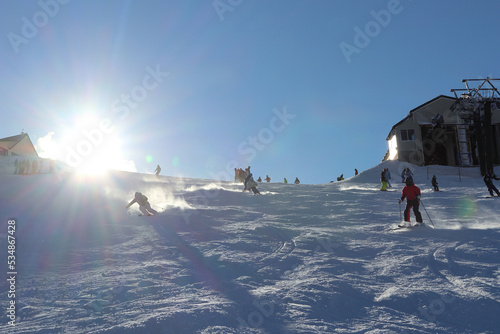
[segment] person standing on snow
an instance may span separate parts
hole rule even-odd
[[[499,191],[495,186],[492,181],[493,179],[498,180],[500,180],[495,174],[492,169],[489,169],[487,173],[485,175],[483,179],[487,187],[489,192],[492,197],[494,196],[493,192],[494,190],[498,197],[499,195],[500,197],[500,193]]]
[[[419,211],[419,208],[421,192],[419,188],[415,185],[411,179],[406,179],[406,185],[403,189],[401,198],[399,199],[399,203],[402,203],[406,197],[407,202],[406,207],[404,211],[404,221],[410,224],[410,210],[412,207],[417,223],[421,224],[423,222],[421,214]]]
[[[158,164],[155,170],[157,178],[158,176],[159,178],[159,173],[161,172],[161,168]]]
[[[147,197],[141,193],[140,192],[136,192],[134,198],[126,207],[127,208],[128,208],[135,203],[138,203],[140,211],[145,215],[150,216],[157,214],[159,213],[156,210],[152,209]]]
[[[387,185],[386,170],[384,169],[381,173],[380,181],[381,181],[382,186],[380,190],[383,191],[387,191]]]
[[[436,175],[433,175],[431,182],[434,189],[434,191],[439,191],[438,183],[436,177]]]
[[[411,170],[409,169],[411,168],[407,168],[406,174],[406,178],[405,181],[409,179],[413,181],[413,174]]]
[[[391,174],[388,168],[385,169],[386,180],[388,187],[391,188],[392,186],[390,182],[391,178]]]

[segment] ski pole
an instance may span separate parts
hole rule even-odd
[[[400,220],[400,221],[404,220],[402,218],[401,205],[401,201],[398,201],[399,205]]]
[[[421,199],[420,202],[422,205],[422,206],[426,212],[427,216],[428,216],[429,220],[433,226],[434,228],[435,226],[432,221],[428,213],[428,212],[425,207]]]
[[[156,207],[158,209],[163,210],[163,208],[153,204],[151,204],[151,206]]]

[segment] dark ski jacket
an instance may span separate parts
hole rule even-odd
[[[487,172],[483,179],[486,184],[490,184],[492,183],[492,179],[499,180],[499,178],[495,175],[496,174],[492,172],[488,172],[488,174]]]
[[[438,184],[437,181],[436,177],[435,176],[431,179],[433,180],[431,181],[433,186],[436,186]]]
[[[148,203],[148,199],[146,196],[139,192],[137,192],[136,191],[134,199],[125,207],[127,208],[134,204],[134,203],[138,203],[141,206],[143,206],[147,204]]]
[[[380,178],[381,182],[387,182],[386,172],[385,170],[381,172],[381,176]]]

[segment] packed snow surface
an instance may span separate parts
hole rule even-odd
[[[317,185],[268,183],[259,183],[260,196],[242,191],[242,184],[229,181],[203,180],[112,171],[99,176],[85,176],[56,168],[56,172],[31,175],[13,175],[12,159],[2,158],[0,162],[0,269],[8,279],[8,221],[15,225],[15,254],[16,266],[15,297],[7,296],[13,286],[4,278],[0,284],[1,308],[0,333],[496,333],[500,332],[500,198],[490,198],[477,169],[460,169],[445,167],[419,167],[394,161],[386,162],[344,181]],[[401,220],[401,208],[398,203],[403,185],[399,176],[404,167],[412,168],[416,185],[422,189],[422,213],[426,226],[394,230]],[[150,217],[138,216],[138,205],[125,209],[137,190],[145,194],[159,215]],[[388,167],[392,175],[392,188],[385,192],[380,191],[380,171]],[[432,192],[430,178],[436,173],[441,192]],[[14,324],[9,318],[8,306],[14,300],[16,307]],[[265,171],[253,171],[255,176],[265,175]]]

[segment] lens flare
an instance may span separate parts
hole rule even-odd
[[[475,215],[477,211],[477,205],[472,199],[465,197],[458,200],[456,208],[458,217],[467,218],[471,217]]]

